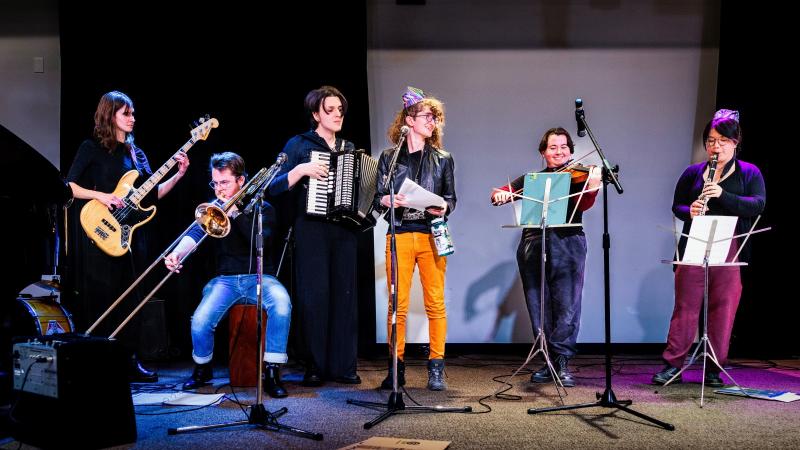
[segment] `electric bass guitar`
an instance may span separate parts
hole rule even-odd
[[[217,119],[200,119],[200,124],[191,131],[191,138],[138,188],[134,188],[133,184],[140,174],[136,169],[124,173],[112,194],[123,200],[124,206],[110,211],[103,203],[95,199],[88,202],[82,209],[80,215],[80,222],[86,234],[95,244],[100,249],[108,255],[118,257],[130,250],[134,230],[152,219],[156,211],[155,205],[145,208],[139,207],[141,201],[177,163],[176,156],[181,152],[187,152],[196,142],[206,139],[212,128],[217,128],[219,124]]]

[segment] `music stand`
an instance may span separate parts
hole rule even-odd
[[[395,148],[388,172],[382,181],[389,190],[390,202],[389,213],[391,280],[390,278],[391,287],[390,292],[392,304],[392,326],[391,335],[393,374],[392,390],[386,403],[348,399],[347,404],[376,409],[386,408],[384,412],[374,419],[364,424],[364,429],[370,429],[390,416],[404,412],[460,412],[464,413],[473,411],[470,406],[462,407],[445,407],[440,405],[430,406],[408,406],[404,404],[403,395],[399,390],[398,378],[397,321],[397,261],[394,199],[395,195],[395,175],[396,163],[402,144],[405,139],[405,134],[401,134],[401,138]]]
[[[544,320],[546,253],[546,228],[559,228],[577,226],[582,224],[566,222],[566,216],[569,197],[580,195],[586,192],[569,194],[571,179],[570,173],[544,172],[526,174],[524,178],[523,191],[522,195],[512,193],[512,206],[516,197],[521,198],[520,217],[515,216],[516,225],[504,225],[503,228],[535,228],[541,230],[540,274],[540,299],[539,324],[536,335],[530,351],[524,363],[513,373],[512,378],[540,352],[551,373],[554,386],[562,404],[566,390],[555,369],[549,356],[546,335],[543,328]],[[569,219],[574,217],[574,210]]]
[[[738,216],[710,216],[697,216],[693,218],[689,235],[680,233],[688,239],[682,261],[663,261],[670,264],[686,266],[703,267],[704,278],[702,336],[686,364],[662,386],[667,387],[688,368],[692,365],[698,356],[703,357],[701,380],[701,388],[700,407],[704,406],[704,397],[706,362],[708,358],[734,383],[745,396],[750,396],[725,369],[719,362],[708,336],[708,305],[709,283],[709,267],[724,267],[747,266],[745,262],[735,262],[750,235],[756,232],[765,231],[770,228],[753,231],[761,216],[756,219],[750,231],[740,236],[733,236]],[[726,261],[733,239],[742,236],[747,236],[730,263]]]
[[[250,406],[250,411],[247,420],[236,421],[216,424],[175,428],[168,428],[168,434],[172,435],[189,432],[243,425],[256,425],[263,429],[271,431],[287,431],[298,436],[320,441],[324,438],[322,434],[304,430],[278,423],[277,419],[289,411],[285,406],[274,412],[267,411],[263,403],[263,364],[264,346],[262,328],[263,294],[262,290],[263,266],[263,219],[264,195],[266,190],[277,172],[276,170],[271,178],[263,184],[263,190],[252,199],[250,204],[245,208],[245,212],[255,208],[257,225],[256,247],[257,275],[256,289],[257,341],[256,351],[257,355],[257,365],[256,403]]]

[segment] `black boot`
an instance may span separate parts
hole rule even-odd
[[[669,381],[674,376],[680,372],[680,368],[676,368],[671,366],[667,363],[662,370],[654,375],[652,379],[652,383],[658,385],[663,385]],[[682,382],[682,378],[679,374],[672,382],[671,384],[678,384]]]
[[[203,364],[195,364],[194,370],[191,376],[183,385],[182,390],[192,390],[207,385],[213,377],[212,365],[210,362]]]
[[[145,368],[138,359],[136,355],[132,355],[130,360],[129,373],[129,381],[132,383],[154,383],[158,381],[158,375],[155,371],[151,371]]]
[[[280,372],[280,365],[275,363],[265,363],[264,374],[263,391],[273,398],[284,398],[288,396],[288,393],[282,384]]]
[[[534,383],[544,383],[552,381],[552,375],[548,365],[545,363],[541,368],[532,374],[530,380]]]
[[[555,363],[555,370],[557,370],[557,374],[561,382],[564,387],[575,387],[575,382],[573,374],[569,371],[568,364],[569,358],[563,355],[557,355]]]
[[[318,387],[323,385],[324,383],[321,371],[315,366],[310,362],[306,369],[301,385],[309,387]]]
[[[721,377],[719,372],[707,371],[704,378],[704,385],[711,387],[724,387],[724,383]]]
[[[432,359],[428,361],[428,378],[427,389],[434,391],[441,391],[446,389],[446,384],[444,380],[444,359]]]
[[[393,390],[393,361],[391,358],[389,361],[388,376],[382,381],[380,389],[389,390]],[[397,376],[398,382],[398,386],[404,386],[406,382],[405,381],[405,366],[404,361],[398,359],[398,371]]]

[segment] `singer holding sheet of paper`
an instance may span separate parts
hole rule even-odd
[[[708,161],[689,166],[677,181],[672,209],[675,216],[684,222],[683,233],[688,235],[694,218],[699,215],[738,216],[735,235],[745,233],[752,227],[754,219],[764,210],[766,198],[765,184],[760,171],[755,165],[737,159],[742,137],[738,112],[724,109],[718,111],[704,129],[703,138]],[[704,271],[702,267],[678,265],[675,271],[675,305],[663,358],[666,366],[652,378],[653,384],[664,384],[680,370],[694,340],[704,295]],[[739,266],[727,267],[710,267],[709,272],[708,335],[721,365],[726,363],[731,332],[742,289]],[[712,387],[723,386],[718,367],[711,365],[706,373],[705,384]],[[734,238],[729,250],[727,262],[731,262],[739,249],[739,242]],[[686,248],[686,237],[681,237],[678,247],[681,258]],[[738,261],[748,261],[748,248],[742,248]],[[679,376],[673,383],[682,381]]]
[[[542,234],[539,228],[524,228],[517,252],[517,260],[534,334],[541,328],[548,340],[548,353],[555,356],[555,368],[564,387],[575,386],[574,378],[568,367],[568,361],[576,354],[576,344],[580,321],[581,303],[587,247],[585,235],[582,226],[547,229],[546,237],[547,269],[546,273],[544,322],[540,328],[540,289]],[[574,144],[570,135],[565,129],[560,127],[547,130],[541,139],[538,149],[546,164],[546,168],[541,172],[559,172],[568,166],[574,152]],[[588,190],[584,194],[570,197],[568,207],[568,219],[575,212],[570,223],[582,223],[582,213],[593,206],[601,181],[601,170],[597,167],[591,167],[584,181],[570,183],[570,194]],[[505,204],[521,193],[524,185],[524,174],[507,184],[492,191],[491,200],[494,205]],[[542,383],[552,381],[549,365],[545,364],[531,376],[531,382]]]
[[[454,163],[452,155],[441,148],[445,115],[443,103],[435,98],[426,96],[421,90],[410,87],[402,96],[404,108],[397,113],[388,133],[391,142],[399,142],[402,134],[406,132],[405,140],[398,151],[394,183],[395,192],[399,192],[404,180],[409,179],[428,191],[441,197],[442,203],[429,205],[423,210],[410,208],[403,194],[395,195],[396,242],[398,267],[397,292],[398,301],[397,316],[398,384],[405,384],[403,359],[405,343],[406,321],[412,277],[415,267],[419,267],[426,313],[429,323],[430,352],[428,366],[428,390],[444,390],[446,386],[443,378],[446,329],[446,317],[444,291],[447,256],[439,256],[431,232],[431,221],[436,218],[447,217],[456,207],[456,196],[454,178]],[[389,193],[383,182],[389,171],[389,165],[395,151],[393,147],[381,153],[378,165],[377,181],[378,185],[374,204],[379,211],[384,211],[390,206]],[[387,264],[387,280],[391,280],[390,240],[387,236],[386,258]],[[385,389],[392,389],[392,358],[389,359],[390,373],[380,386]],[[391,300],[388,315],[389,342],[391,342]]]

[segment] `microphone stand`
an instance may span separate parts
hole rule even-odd
[[[401,134],[390,163],[389,169],[384,181],[384,186],[388,187],[390,199],[389,215],[391,275],[390,282],[390,292],[392,305],[391,330],[392,365],[393,369],[392,390],[387,403],[372,402],[348,399],[347,404],[371,408],[386,408],[384,412],[374,419],[364,424],[364,429],[370,429],[390,416],[404,412],[472,412],[471,406],[462,407],[444,407],[440,405],[432,406],[405,406],[403,399],[403,394],[399,391],[398,380],[397,318],[397,259],[394,197],[395,199],[394,180],[397,158],[405,138],[405,134]]]
[[[603,203],[603,221],[604,227],[603,240],[604,262],[604,310],[605,340],[604,344],[605,350],[605,390],[602,394],[596,392],[597,402],[536,409],[532,408],[528,409],[528,414],[535,414],[545,412],[570,410],[593,407],[600,407],[613,408],[621,410],[671,431],[675,429],[674,425],[656,419],[627,407],[632,404],[632,400],[618,400],[612,388],[611,328],[610,313],[610,238],[608,220],[608,184],[613,184],[620,195],[624,192],[615,173],[618,167],[612,168],[601,149],[585,119],[583,112],[576,112],[576,118],[582,123],[602,161],[603,169],[603,187],[602,191]]]
[[[243,212],[247,215],[255,209],[257,223],[256,250],[257,270],[256,297],[257,331],[256,364],[257,370],[256,403],[250,406],[250,411],[247,420],[199,426],[191,426],[168,429],[168,434],[172,435],[181,433],[242,425],[255,425],[263,429],[271,431],[285,431],[303,437],[319,441],[323,439],[323,434],[308,431],[278,423],[277,419],[288,412],[287,408],[283,407],[274,412],[268,412],[263,403],[263,359],[264,345],[262,332],[263,298],[262,286],[263,274],[263,210],[265,202],[264,197],[267,189],[277,174],[282,162],[280,156],[277,163],[273,166],[267,179],[259,189]]]

